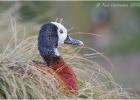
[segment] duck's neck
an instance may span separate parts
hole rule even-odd
[[[57,48],[51,47],[39,47],[39,51],[42,57],[49,67],[50,66],[54,64],[56,64],[56,61],[57,63],[60,58],[60,55]]]

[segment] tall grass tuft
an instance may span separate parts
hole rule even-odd
[[[65,59],[66,63],[70,65],[74,70],[77,76],[79,89],[78,94],[77,96],[73,97],[69,97],[59,91],[58,86],[59,85],[57,81],[53,76],[48,73],[48,75],[44,75],[33,66],[29,65],[28,61],[35,60],[41,61],[43,59],[41,59],[37,49],[37,45],[36,37],[38,36],[31,36],[25,39],[21,40],[17,38],[17,35],[14,35],[11,39],[6,47],[0,54],[0,98],[13,99],[58,99],[62,98],[64,99],[73,98],[77,99],[80,98],[89,99],[93,98],[98,99],[115,99],[115,98],[119,99],[130,98],[127,92],[118,85],[113,78],[109,72],[108,72],[98,64],[97,63],[93,61],[88,59],[87,56],[94,56],[97,54],[103,55],[99,53],[94,51],[94,49],[87,47],[72,47],[64,45],[60,46],[59,48],[64,59]],[[87,50],[93,53],[87,54],[86,53],[81,55],[79,52],[83,50]],[[15,42],[16,39],[16,44]]]

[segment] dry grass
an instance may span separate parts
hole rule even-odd
[[[10,19],[10,23],[9,25],[13,35],[9,35],[12,36],[8,43],[0,53],[0,98],[15,99],[20,99],[18,98],[25,99],[29,98],[40,99],[56,99],[63,98],[67,99],[70,98],[74,98],[79,99],[77,98],[89,99],[93,98],[100,99],[109,99],[118,98],[116,99],[125,98],[130,98],[130,97],[127,92],[118,85],[114,80],[110,73],[108,72],[98,64],[95,62],[87,58],[93,57],[98,55],[101,56],[111,64],[109,61],[102,53],[98,52],[92,48],[84,46],[85,47],[73,47],[66,45],[59,47],[63,57],[68,64],[73,68],[77,76],[78,80],[79,92],[77,96],[75,97],[67,97],[57,89],[58,83],[53,76],[48,73],[48,75],[43,74],[34,67],[29,65],[28,62],[29,61],[33,59],[36,60],[42,60],[39,55],[36,45],[37,41],[36,40],[36,36],[30,36],[27,38],[25,38],[24,34],[29,32],[25,30],[23,25],[19,25],[17,26],[15,21],[14,19]],[[8,27],[7,23],[9,23],[5,17],[4,19],[6,20],[1,19],[1,25],[7,25]],[[1,28],[1,32],[5,34],[9,30],[4,29]],[[32,26],[32,24],[27,26],[29,29],[33,26],[37,26],[34,22]],[[86,52],[81,55],[80,52],[82,51],[87,51],[87,54]],[[1,38],[0,42],[1,41],[5,42],[5,38]],[[17,37],[23,33],[21,38]],[[88,34],[93,35],[93,34],[88,33]],[[2,36],[7,38],[7,36]],[[83,33],[78,33],[81,34],[85,34]]]
[[[66,62],[67,63],[73,68],[77,76],[78,80],[79,92],[77,96],[75,97],[67,97],[57,89],[58,83],[53,76],[48,73],[48,75],[43,74],[34,67],[29,65],[28,62],[29,61],[33,59],[36,60],[42,60],[39,55],[38,52],[36,45],[36,36],[30,36],[26,39],[25,33],[32,33],[36,31],[38,27],[38,24],[29,22],[27,23],[16,23],[16,22],[15,18],[11,17],[12,14],[15,13],[18,8],[18,2],[15,6],[0,14],[0,33],[4,33],[0,35],[0,43],[4,48],[3,50],[0,45],[0,99],[32,99],[30,98],[39,99],[57,99],[61,98],[66,99],[72,98],[79,99],[79,98],[84,99],[93,99],[91,98],[100,99],[112,99],[116,98],[119,99],[130,98],[130,97],[127,92],[118,85],[113,78],[109,72],[108,72],[101,66],[95,62],[89,59],[88,58],[96,56],[101,56],[111,64],[111,62],[101,53],[89,47],[76,47],[72,48],[71,46],[64,45],[59,48],[61,51],[62,55]],[[6,46],[4,45],[8,42],[5,41],[9,39],[10,36],[11,38]],[[86,52],[81,54],[79,53],[82,51],[88,51]],[[93,35],[94,34],[87,33],[86,34]],[[86,33],[78,33],[80,34],[84,34]],[[8,30],[10,29],[11,31]]]
[[[91,99],[89,98],[104,99],[109,99],[118,98],[116,99],[125,98],[130,98],[126,91],[121,88],[114,80],[110,73],[108,72],[98,64],[95,62],[91,60],[87,59],[87,57],[92,56],[99,55],[97,54],[104,56],[100,53],[95,51],[94,49],[86,47],[75,47],[73,48],[69,46],[65,45],[64,45],[58,48],[62,51],[62,55],[67,63],[73,68],[77,76],[78,80],[79,92],[77,96],[75,97],[68,97],[66,96],[57,89],[58,83],[56,79],[48,73],[48,75],[45,75],[40,72],[34,67],[29,65],[28,61],[33,59],[36,60],[41,60],[36,45],[36,36],[29,37],[19,41],[16,36],[15,34],[9,42],[7,46],[0,55],[0,98],[16,99],[19,98],[25,99],[29,98],[40,99],[51,99],[66,98],[64,99],[71,98],[86,98]],[[79,52],[83,50],[89,50],[94,53],[80,55]]]

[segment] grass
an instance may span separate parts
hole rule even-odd
[[[28,64],[28,61],[33,60],[31,59],[38,60],[42,60],[39,55],[36,45],[37,44],[36,37],[38,36],[31,36],[25,39],[21,40],[19,38],[18,39],[16,33],[11,39],[8,44],[3,50],[0,54],[0,98],[3,99],[3,98],[8,99],[61,99],[59,98],[68,99],[72,98],[79,99],[77,98],[86,99],[92,99],[90,98],[99,99],[116,99],[114,98],[121,99],[130,98],[130,97],[127,92],[118,85],[113,78],[110,73],[105,70],[105,69],[95,62],[91,60],[88,59],[89,56],[94,56],[99,54],[103,56],[102,54],[89,47],[72,47],[67,45],[63,45],[59,47],[60,50],[62,55],[66,62],[68,64],[73,68],[77,76],[79,89],[78,94],[77,96],[73,97],[69,97],[65,95],[58,90],[58,83],[56,79],[51,75],[50,74],[46,75],[43,74],[34,67]],[[87,54],[82,54],[81,56],[80,52],[84,49],[85,50],[91,51],[93,53]]]
[[[70,65],[74,70],[76,74],[78,80],[78,84],[79,88],[78,95],[74,97],[69,97],[64,94],[58,90],[58,85],[59,85],[56,79],[51,75],[49,73],[46,75],[43,74],[34,67],[28,64],[29,61],[32,60],[42,61],[37,49],[37,42],[36,40],[37,36],[30,36],[26,37],[24,33],[31,33],[23,29],[25,25],[17,25],[15,20],[14,19],[10,19],[10,25],[9,25],[13,35],[5,47],[5,43],[4,45],[4,49],[1,48],[0,57],[0,98],[3,99],[61,99],[71,99],[69,98],[77,99],[81,98],[82,99],[116,99],[114,98],[120,99],[131,98],[127,92],[120,86],[116,83],[111,74],[107,71],[101,66],[95,62],[89,59],[95,56],[101,56],[111,64],[111,62],[101,53],[92,48],[84,46],[85,47],[74,47],[66,45],[63,45],[58,48],[61,52],[63,58],[65,59],[66,63]],[[30,32],[33,27],[31,26],[36,26],[38,29],[38,25],[30,23],[32,25],[28,25],[30,30]],[[2,25],[6,24],[5,20],[1,20],[5,22],[1,22]],[[4,33],[7,33],[7,29],[3,29]],[[86,33],[86,35],[95,35],[90,33]],[[1,41],[5,42],[6,40],[2,38],[0,41]],[[85,33],[80,32],[79,34],[84,35]],[[9,34],[9,29],[8,32]],[[87,51],[85,52],[82,51]]]

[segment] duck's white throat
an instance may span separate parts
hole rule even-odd
[[[56,56],[60,56],[60,53],[59,53],[57,48],[54,48],[54,51]]]

